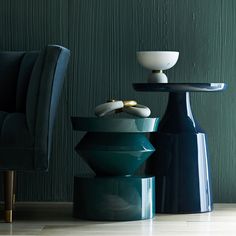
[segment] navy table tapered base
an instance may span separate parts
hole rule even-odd
[[[83,219],[105,221],[103,220],[116,221],[143,220],[153,218],[155,214],[155,177],[141,177],[137,176],[121,177],[80,177],[74,176],[74,201],[73,212],[74,216]]]
[[[219,91],[225,89],[226,85],[222,83],[216,83],[212,84],[134,84],[134,88],[138,91],[150,91],[169,92],[169,98],[166,111],[159,125],[158,132],[150,134],[150,141],[157,150],[148,160],[146,166],[146,172],[156,176],[156,212],[161,213],[195,213],[208,212],[213,209],[211,182],[207,143],[206,135],[194,118],[191,110],[189,92],[208,92]]]

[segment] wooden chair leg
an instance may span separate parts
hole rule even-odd
[[[16,178],[16,171],[12,174],[14,175],[13,178],[13,210],[15,208],[16,196],[16,188],[17,190],[16,181],[17,183]]]
[[[5,208],[5,212],[4,216],[6,224],[7,223],[12,223],[12,216],[13,198],[13,189],[14,175],[14,171],[5,171],[4,174],[4,192]]]

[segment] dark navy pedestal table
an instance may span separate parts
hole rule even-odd
[[[207,144],[207,140],[206,135],[194,118],[191,109],[189,92],[212,92],[221,91],[226,88],[226,84],[222,83],[168,83],[164,84],[158,83],[137,83],[132,85],[136,91],[164,92],[169,92],[169,98],[167,108],[158,128],[158,132],[150,134],[150,140],[156,150],[148,160],[146,166],[146,172],[156,176],[156,212],[161,213],[193,213],[208,212],[213,209],[211,182]]]

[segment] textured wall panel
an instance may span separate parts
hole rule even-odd
[[[236,1],[232,0],[126,0],[43,0],[39,1],[23,0],[0,1],[0,50],[25,50],[38,49],[49,43],[56,43],[64,45],[70,48],[72,52],[70,64],[54,131],[53,150],[50,169],[48,173],[20,173],[18,180],[18,200],[72,200],[73,175],[77,173],[83,174],[92,173],[86,165],[74,152],[74,146],[83,134],[72,132],[70,121],[70,115],[93,115],[93,108],[98,104],[109,98],[134,98],[152,108],[153,115],[163,115],[167,100],[167,94],[142,93],[134,92],[131,83],[145,81],[148,72],[139,66],[135,58],[135,51],[140,50],[180,50],[180,57],[176,66],[167,72],[170,81],[177,82],[228,82],[229,88],[226,92],[213,94],[202,93],[192,94],[192,107],[196,118],[208,134],[211,160],[214,197],[215,202],[236,202],[236,190],[235,175],[236,161],[235,157],[236,149],[235,141],[236,131],[235,113],[236,101],[235,91],[236,63],[236,47],[235,43],[236,33]]]

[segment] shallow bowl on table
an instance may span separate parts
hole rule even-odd
[[[179,57],[179,52],[175,51],[140,51],[135,55],[137,55],[137,59],[140,64],[144,67],[151,70],[165,70],[169,69],[174,66],[177,62]]]

